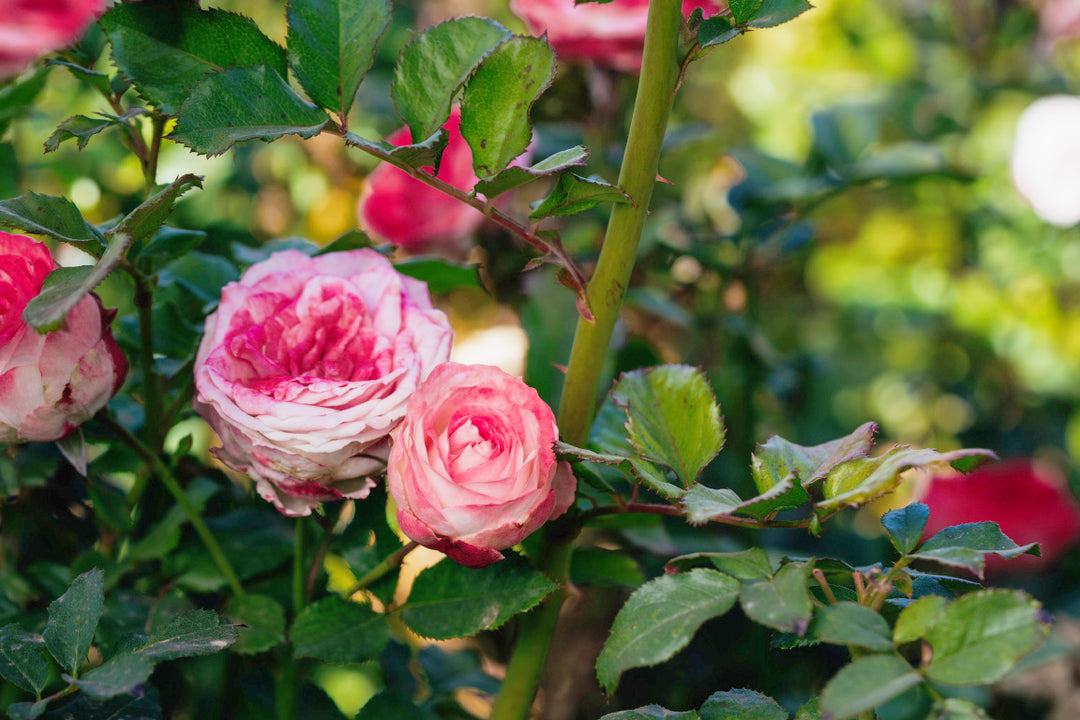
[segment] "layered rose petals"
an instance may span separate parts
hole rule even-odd
[[[436,369],[409,402],[405,420],[392,434],[393,443],[387,470],[387,488],[397,504],[397,517],[402,531],[416,542],[443,552],[453,560],[470,567],[483,567],[503,558],[501,551],[518,543],[546,522],[564,513],[572,503],[577,483],[567,463],[556,461],[553,446],[558,436],[554,417],[549,407],[523,381],[492,366],[445,363]]]
[[[381,470],[388,451],[388,434],[404,415],[409,398],[436,365],[448,358],[453,334],[443,313],[433,308],[425,284],[398,273],[386,259],[370,249],[308,257],[297,251],[280,252],[251,267],[240,280],[225,287],[219,307],[208,319],[196,360],[196,410],[210,423],[223,442],[217,457],[254,479],[258,493],[287,515],[306,515],[321,502],[344,497],[364,498],[374,483],[368,476]]]

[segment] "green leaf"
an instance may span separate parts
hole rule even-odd
[[[965,685],[988,684],[1003,678],[1022,657],[1041,645],[1049,633],[1050,619],[1041,604],[1023,592],[1008,590],[985,590],[969,594],[952,602],[936,619],[924,635],[933,652],[932,659],[925,669],[928,679],[947,685]]]
[[[925,720],[992,720],[985,710],[970,700],[962,698],[947,698],[937,703]]]
[[[471,148],[475,173],[480,178],[492,177],[507,167],[511,160],[525,152],[532,140],[529,111],[534,101],[549,87],[555,76],[555,53],[545,38],[515,36],[502,43],[484,59],[466,84],[461,103],[461,133]]]
[[[596,548],[583,547],[575,549],[572,557],[570,573],[571,582],[577,586],[618,587],[629,587],[636,588],[644,582],[645,578],[637,561],[621,552]]]
[[[192,610],[172,619],[152,636],[130,649],[140,656],[154,662],[212,654],[220,651],[237,641],[237,630],[234,626],[220,623],[220,618],[216,612],[209,610]]]
[[[634,709],[605,714],[599,720],[702,720],[696,711],[672,711],[657,705],[649,705]]]
[[[111,94],[110,78],[106,74],[69,62],[58,59],[52,58],[45,61],[48,66],[58,66],[63,67],[71,73],[74,77],[96,89],[101,95],[106,96]]]
[[[622,375],[615,386],[612,395],[615,403],[626,409],[629,438],[635,450],[646,458],[665,464],[674,470],[686,488],[694,483],[701,471],[720,450],[724,441],[724,433],[717,404],[707,381],[699,369],[681,365],[667,365],[654,368],[631,371]]]
[[[139,697],[120,695],[104,700],[94,699],[82,693],[77,694],[74,700],[57,708],[47,716],[48,720],[71,720],[75,718],[79,720],[161,720],[162,712],[156,689],[150,684],[145,684],[143,694]]]
[[[789,563],[778,570],[773,579],[747,583],[741,587],[739,598],[740,604],[745,614],[757,623],[782,631],[804,635],[813,614],[807,579],[811,566],[806,563]]]
[[[438,167],[441,161],[441,157],[449,141],[449,133],[444,129],[440,128],[432,135],[422,142],[401,146],[396,146],[384,141],[370,141],[351,132],[345,134],[345,143],[373,152],[377,156],[381,153],[385,153],[407,165],[415,168]]]
[[[47,708],[50,699],[48,698],[35,702],[19,702],[10,704],[7,708],[7,716],[13,720],[32,720],[41,716]]]
[[[697,40],[702,49],[726,43],[741,34],[742,30],[734,25],[728,17],[720,15],[716,15],[706,19],[697,28]]]
[[[948,604],[948,599],[938,595],[928,595],[912,602],[902,609],[897,618],[893,631],[893,641],[897,644],[903,644],[923,638],[928,630],[938,619]]]
[[[825,480],[824,493],[826,499],[816,505],[819,515],[827,514],[848,505],[856,505],[867,502],[893,489],[899,481],[900,475],[904,470],[944,463],[971,456],[994,457],[992,452],[980,449],[963,449],[942,453],[932,449],[914,449],[904,446],[895,446],[883,455],[872,458],[860,458],[839,464],[831,470]]]
[[[792,443],[778,436],[772,436],[766,443],[759,445],[752,456],[751,473],[759,492],[765,493],[776,486],[786,483],[805,486],[825,477],[836,466],[844,462],[869,455],[877,428],[876,424],[871,422],[863,425],[847,436],[814,446],[803,446]]]
[[[172,138],[197,152],[211,156],[221,154],[238,142],[256,139],[269,141],[291,133],[307,138],[317,135],[329,120],[325,111],[309,103],[294,92],[280,74],[271,67],[263,66],[232,68],[208,77],[198,83],[181,107]]]
[[[184,174],[142,203],[105,234],[110,243],[113,238],[123,234],[128,236],[127,243],[139,241],[158,231],[171,213],[178,198],[193,187],[202,188],[202,177],[194,174]]]
[[[773,578],[773,569],[766,550],[757,547],[735,552],[702,552],[685,555],[674,558],[665,565],[665,571],[682,571],[707,562],[722,572],[743,581]]]
[[[91,670],[82,679],[74,679],[65,674],[64,679],[80,688],[83,693],[94,699],[105,699],[124,694],[136,694],[139,687],[147,681],[153,669],[153,664],[148,658],[138,655],[125,654],[110,659],[101,665]]]
[[[587,149],[580,145],[559,152],[529,167],[512,166],[506,168],[490,179],[477,181],[474,191],[490,199],[510,190],[542,177],[550,176],[572,167],[584,165],[589,156]]]
[[[425,31],[406,47],[395,69],[391,89],[391,97],[395,107],[410,129],[414,143],[429,137],[444,124],[449,116],[452,101],[457,92],[487,55],[512,35],[508,30],[492,20],[476,17],[465,17],[449,20]]]
[[[389,24],[391,8],[389,0],[290,0],[287,7],[288,35],[287,43],[289,64],[309,97],[317,104],[344,116],[348,113],[358,88],[372,64],[377,43]]]
[[[982,578],[986,554],[995,554],[1006,559],[1016,557],[1022,554],[1030,554],[1038,556],[1040,552],[1037,543],[1030,543],[1020,546],[1006,536],[995,522],[984,521],[945,528],[922,544],[916,553],[911,553],[909,557],[918,559],[931,560],[948,566],[964,568]]]
[[[25,232],[73,244],[96,255],[100,255],[100,249],[104,242],[104,237],[98,230],[85,221],[77,207],[65,198],[30,193],[0,202],[0,228]]]
[[[769,28],[790,21],[813,7],[808,0],[762,0],[747,24],[752,28]]]
[[[176,547],[180,538],[180,528],[189,521],[188,516],[180,506],[173,506],[168,509],[160,521],[155,525],[137,542],[131,546],[128,557],[133,560],[140,561],[162,558]],[[207,501],[221,489],[219,485],[205,478],[197,478],[184,491],[194,508],[201,513],[205,508]]]
[[[46,66],[38,69],[21,81],[16,81],[0,89],[0,138],[4,135],[11,122],[26,113],[33,105],[38,95],[44,86],[50,68]]]
[[[193,3],[173,2],[169,3],[123,3],[116,5],[100,19],[100,23],[110,41],[114,62],[122,74],[131,80],[143,97],[170,115],[175,115],[198,82],[208,75],[230,68],[268,65],[285,77],[287,67],[284,49],[264,35],[251,18],[218,9],[203,10]]]
[[[873,709],[921,683],[923,679],[907,662],[893,655],[874,655],[860,658],[840,670],[825,687],[821,697],[822,717],[827,720],[844,720]]]
[[[284,641],[286,623],[284,607],[275,599],[265,595],[247,594],[241,597],[234,597],[230,601],[225,614],[239,626],[237,643],[233,646],[233,651],[242,654],[253,654],[269,650]]]
[[[27,632],[16,625],[10,624],[0,628],[0,676],[26,691],[40,695],[48,680],[49,665],[43,650],[44,639],[39,635]]]
[[[820,697],[813,697],[801,706],[795,716],[794,720],[822,720],[822,716],[820,706]]]
[[[682,574],[661,576],[647,583],[634,592],[615,618],[610,635],[597,660],[597,675],[601,685],[609,693],[615,689],[622,673],[629,668],[654,665],[670,658],[688,644],[699,627],[708,620],[726,613],[732,608],[738,595],[739,583],[734,578],[713,570],[698,569]]]
[[[467,568],[454,562],[444,561],[422,571],[415,582],[407,603],[402,611],[402,618],[409,627],[424,638],[445,639],[472,635],[484,630],[497,628],[514,615],[532,609],[558,587],[522,557],[510,554],[504,560],[480,569]]]
[[[104,572],[96,568],[77,576],[64,594],[50,604],[48,608],[48,620],[42,635],[48,650],[64,670],[76,676],[91,646],[104,605]]]
[[[890,625],[880,614],[869,608],[854,602],[841,602],[818,609],[810,626],[810,633],[825,642],[833,644],[857,647],[875,651],[887,651],[893,648]]]
[[[762,0],[729,0],[729,7],[733,18],[736,24],[743,25],[750,19],[762,3]]]
[[[921,538],[929,516],[929,507],[922,503],[913,503],[903,508],[892,510],[882,515],[881,522],[889,535],[890,541],[896,550],[902,554],[910,553],[916,546]]]
[[[374,612],[370,607],[347,601],[337,596],[330,596],[309,605],[298,615],[290,630],[290,637],[295,646],[295,656],[300,657],[308,656],[330,662],[352,662],[371,659],[388,643],[390,635],[387,618]]]
[[[482,288],[477,265],[453,262],[438,258],[412,257],[406,260],[395,263],[395,269],[402,274],[421,280],[427,285],[430,293],[439,295],[462,287]]]
[[[53,133],[44,142],[44,152],[48,153],[57,150],[61,143],[69,139],[75,139],[79,150],[85,149],[91,137],[112,126],[125,124],[126,120],[145,111],[141,109],[134,109],[121,117],[98,113],[100,117],[94,118],[83,115],[76,115],[68,118],[61,122]]]
[[[207,232],[163,226],[154,233],[153,237],[140,248],[134,259],[151,258],[157,258],[170,259],[182,256],[206,240]]]
[[[682,504],[687,513],[688,521],[693,524],[703,523],[724,516],[729,516],[739,512],[750,515],[761,520],[782,510],[795,508],[809,501],[809,495],[801,486],[793,484],[791,480],[786,480],[762,494],[744,501],[730,489],[716,489],[698,484],[691,487],[682,497]]]
[[[631,203],[631,197],[617,187],[605,181],[598,176],[582,177],[569,172],[559,175],[554,187],[547,197],[534,208],[529,217],[535,221],[546,217],[571,215],[583,212],[606,202],[624,204]]]
[[[580,460],[617,467],[625,474],[636,482],[640,482],[662,496],[674,500],[683,495],[684,490],[668,481],[665,473],[653,463],[639,458],[607,453],[598,453],[559,442],[556,446],[560,457]]]
[[[385,690],[373,696],[361,709],[355,720],[388,720],[392,719],[411,720],[436,720],[430,711],[417,705],[410,698],[389,690]]]
[[[768,696],[748,689],[738,689],[727,691],[719,691],[710,696],[700,708],[700,720],[787,720],[789,714],[775,700]]]

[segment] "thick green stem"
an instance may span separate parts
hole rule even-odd
[[[305,518],[301,517],[296,520],[294,529],[292,588],[293,615],[298,615],[304,606],[305,549]]]
[[[632,272],[657,173],[659,157],[679,73],[679,39],[682,20],[680,0],[650,0],[642,68],[618,186],[632,198],[632,204],[614,206],[594,275],[588,286],[587,295],[594,322],[579,318],[558,415],[561,439],[576,445],[584,445],[592,422],[602,368],[618,313]],[[525,720],[531,708],[566,592],[563,588],[552,595],[538,608],[523,617],[515,650],[491,715],[491,720]],[[573,530],[568,532],[563,522],[549,523],[545,528],[538,565],[555,582],[564,587],[568,579],[572,545],[581,521],[576,517]]]

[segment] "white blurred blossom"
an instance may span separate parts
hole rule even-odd
[[[1039,217],[1054,225],[1066,227],[1080,223],[1080,96],[1055,95],[1041,98],[1033,103],[1021,114],[1017,126],[1011,161],[1012,179],[1017,190],[1029,203]]]

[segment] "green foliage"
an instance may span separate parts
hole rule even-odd
[[[701,22],[697,30],[697,41],[703,49],[724,43],[749,30],[772,27],[790,21],[813,7],[808,0],[738,0],[730,4],[731,16],[717,14]]]
[[[913,503],[903,508],[887,512],[882,517],[882,524],[888,534],[890,541],[896,550],[903,554],[910,553],[918,544],[923,534],[929,515],[929,508],[923,503]]]
[[[242,654],[254,654],[266,651],[276,646],[285,640],[286,619],[284,607],[272,597],[255,594],[247,594],[230,600],[226,615],[238,625],[236,643],[232,647],[233,651]]]
[[[538,204],[530,214],[530,219],[537,220],[547,217],[569,216],[583,212],[604,203],[626,204],[631,202],[630,197],[620,189],[597,176],[582,177],[573,173],[562,173],[558,177],[555,185],[547,197]]]
[[[377,614],[369,607],[334,596],[329,596],[313,603],[303,609],[292,624],[289,634],[298,657],[308,656],[332,662],[350,662],[371,658],[383,648],[389,640],[390,634],[385,616]]]
[[[635,709],[606,714],[599,720],[700,720],[700,716],[694,711],[671,711],[656,705],[650,705]]]
[[[86,147],[91,137],[111,127],[124,125],[131,118],[142,114],[142,109],[135,109],[122,116],[116,116],[98,112],[99,118],[93,118],[83,115],[75,115],[63,121],[44,143],[45,152],[53,152],[66,140],[75,138],[78,149],[82,150]]]
[[[148,679],[153,669],[153,662],[143,655],[120,655],[87,672],[81,679],[64,678],[80,689],[86,695],[95,699],[106,699],[121,695],[131,695]]]
[[[853,602],[841,602],[819,609],[815,614],[809,631],[811,635],[825,642],[881,652],[891,650],[893,646],[892,633],[888,623],[880,614],[869,608]]]
[[[715,692],[701,707],[699,713],[702,720],[787,720],[788,714],[774,699],[757,692],[744,689]]]
[[[104,573],[97,568],[77,576],[65,593],[51,603],[48,609],[48,621],[43,633],[44,642],[50,653],[65,671],[78,678],[79,669],[85,660],[93,640],[104,605]]]
[[[822,716],[836,720],[844,720],[873,709],[921,683],[923,679],[905,660],[890,654],[877,654],[859,658],[839,671],[825,687],[821,697]]]
[[[209,610],[192,610],[171,620],[150,636],[128,636],[124,645],[126,650],[154,662],[204,655],[215,653],[233,644],[237,639],[237,631],[234,626],[221,624],[217,613]]]
[[[918,551],[909,555],[915,559],[931,560],[952,567],[964,568],[974,573],[981,579],[985,562],[985,555],[993,553],[1003,558],[1017,557],[1022,554],[1040,555],[1037,543],[1030,543],[1020,546],[1003,534],[995,522],[979,522],[950,527],[943,530],[919,546]]]
[[[812,607],[807,581],[811,567],[804,563],[789,563],[778,570],[773,578],[768,580],[752,581],[742,585],[739,595],[740,605],[748,617],[761,624],[785,632],[790,632],[800,635],[805,633],[812,615]]]
[[[512,166],[506,168],[489,179],[482,179],[475,184],[475,191],[491,199],[510,190],[543,177],[549,177],[570,168],[584,165],[589,156],[587,149],[582,144],[558,152],[528,167]]]
[[[105,238],[102,233],[85,221],[78,209],[71,201],[65,198],[29,193],[12,199],[0,201],[0,227],[30,233],[73,244],[99,256]]]
[[[27,632],[14,624],[0,628],[0,676],[21,688],[39,695],[44,688],[48,679],[49,664],[43,650],[44,641],[41,636]]]

